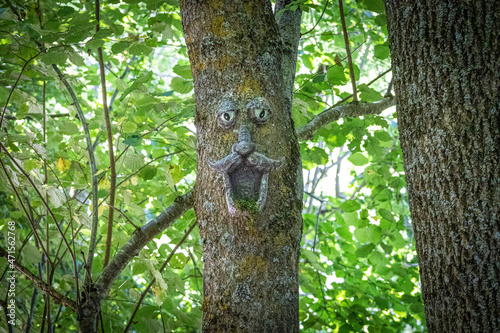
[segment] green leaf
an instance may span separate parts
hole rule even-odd
[[[109,27],[112,32],[118,37],[119,37],[123,34],[124,30],[124,26],[120,24],[111,24]]]
[[[371,243],[369,243],[358,248],[356,252],[356,255],[361,258],[365,258],[375,249],[375,245]]]
[[[382,15],[377,15],[374,20],[377,25],[382,26],[386,26],[387,24],[386,15],[384,14],[380,14]]]
[[[42,258],[42,252],[36,247],[30,244],[26,244],[23,249],[22,253],[23,261],[24,261],[29,265],[40,263]]]
[[[68,52],[68,57],[71,62],[77,66],[85,66],[84,58],[76,52],[72,50],[71,50],[69,51]]]
[[[379,209],[378,213],[384,218],[389,221],[394,222],[395,222],[395,220],[393,214],[389,211],[385,209],[381,208],[383,209]]]
[[[314,163],[318,165],[324,165],[328,163],[329,157],[327,153],[326,153],[324,149],[317,147],[312,147],[311,149],[307,149],[305,154],[304,159]]]
[[[379,307],[381,310],[389,308],[389,302],[386,298],[380,297],[374,297],[375,304],[376,303]]]
[[[66,62],[67,56],[67,54],[60,48],[56,49],[51,49],[46,53],[41,55],[40,58],[45,64],[50,65],[54,64],[58,65],[62,65]]]
[[[350,232],[348,227],[340,227],[336,229],[337,234],[342,238],[348,241],[352,241],[352,233]]]
[[[74,122],[70,121],[64,121],[59,124],[59,129],[61,133],[67,135],[71,135],[79,133],[79,129],[77,125]]]
[[[382,130],[377,130],[379,131],[375,131],[374,134],[375,138],[376,138],[380,141],[386,142],[391,141],[393,141],[393,139],[390,134],[386,131]]]
[[[339,85],[343,85],[347,82],[347,78],[345,73],[344,72],[344,68],[340,66],[336,65],[330,67],[327,71],[327,79],[329,83],[336,86]]]
[[[86,48],[94,50],[103,46],[104,45],[104,41],[101,39],[90,39],[86,44]]]
[[[142,137],[139,135],[134,134],[126,138],[123,142],[124,144],[132,146],[136,146],[140,145],[142,141]]]
[[[185,80],[182,78],[178,77],[174,77],[171,82],[170,87],[175,91],[182,94],[186,94],[192,91],[193,87],[193,82],[190,80]]]
[[[385,6],[383,0],[363,0],[363,2],[367,9],[374,12],[382,14],[386,13],[385,12]]]
[[[389,48],[387,44],[379,44],[374,46],[374,57],[380,59],[386,59],[389,57],[390,53],[390,52]]]
[[[382,95],[380,93],[373,89],[369,87],[365,84],[362,84],[358,86],[358,91],[360,92],[359,97],[363,102],[373,102],[378,101],[382,99]]]
[[[169,264],[172,268],[179,269],[183,269],[185,264],[186,264],[188,258],[185,254],[181,253],[177,253],[173,255],[169,263]]]
[[[129,50],[130,54],[139,56],[142,55],[147,55],[151,53],[153,48],[144,44],[138,43],[133,43],[129,48]]]
[[[371,263],[375,266],[386,266],[388,263],[388,261],[384,254],[378,251],[376,251],[371,254],[368,257]]]
[[[318,261],[318,258],[316,254],[315,254],[311,251],[307,249],[302,249],[301,252],[304,257],[307,258],[307,259],[312,266],[312,267],[318,271],[325,271],[324,267],[322,267]]]
[[[66,202],[66,198],[64,194],[60,190],[56,188],[51,187],[47,189],[47,195],[48,193],[50,203],[56,208],[60,207]]]
[[[302,56],[301,55],[301,59],[303,63],[309,70],[313,70],[314,68],[314,66],[312,62],[313,58],[311,55],[306,54]]]
[[[353,232],[357,240],[361,243],[370,243],[377,244],[381,241],[381,236],[380,227],[379,227],[375,225],[370,225],[364,228],[357,229]]]
[[[149,165],[145,167],[139,172],[139,176],[145,180],[150,180],[154,178],[156,176],[157,172],[157,168],[154,166]]]
[[[129,47],[131,43],[126,41],[121,41],[112,45],[111,49],[114,54],[118,54],[123,52],[124,51]]]
[[[185,79],[192,79],[191,68],[189,64],[188,65],[184,65],[176,64],[173,68],[173,72],[178,75]]]
[[[134,122],[130,121],[126,120],[128,121],[123,122],[122,127],[122,132],[125,133],[134,133],[137,129],[137,124]]]
[[[422,313],[424,312],[424,308],[423,304],[419,303],[414,303],[410,305],[410,309],[413,313],[417,314]]]
[[[136,170],[143,166],[144,164],[144,156],[140,154],[131,153],[127,153],[124,157],[123,160],[123,164],[128,168],[132,170]]]
[[[361,207],[359,203],[353,200],[347,200],[343,202],[340,207],[345,212],[353,212],[359,210]]]
[[[369,162],[368,158],[366,157],[361,153],[354,153],[349,156],[348,159],[353,165],[358,166],[362,166],[368,164]]]
[[[316,83],[322,83],[324,81],[325,77],[325,75],[323,74],[319,75],[318,75],[313,78],[313,82]]]

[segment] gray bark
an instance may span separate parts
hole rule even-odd
[[[232,1],[186,1],[181,1],[181,13],[195,87],[198,165],[194,204],[204,251],[204,293],[202,330],[209,332],[299,332],[298,306],[298,272],[299,246],[302,229],[301,211],[302,207],[302,183],[297,183],[297,175],[300,165],[300,152],[291,117],[290,100],[284,84],[282,62],[283,43],[269,1],[236,2]],[[268,173],[267,200],[261,210],[252,208],[258,196],[259,203],[263,192],[258,175],[255,179],[239,164],[252,150],[274,160],[283,160],[282,167]],[[256,122],[252,115],[252,104],[260,100],[270,104],[269,117],[266,122]],[[210,168],[209,162],[219,161],[232,153],[236,154],[220,162],[220,169],[229,169],[229,173],[222,173]],[[236,206],[232,213],[226,197],[229,183]],[[228,123],[222,118],[226,110],[235,118]],[[258,187],[245,194],[244,186]]]
[[[496,0],[466,1],[405,1],[387,0],[386,5],[398,114],[398,119],[411,212],[419,261],[426,318],[429,332],[500,332],[500,128],[500,94],[500,2]]]

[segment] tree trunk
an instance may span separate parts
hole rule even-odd
[[[302,184],[299,180],[300,152],[291,117],[289,93],[284,87],[282,63],[282,41],[269,1],[205,1],[185,0],[180,2],[182,19],[195,88],[198,165],[194,205],[204,250],[204,273],[203,332],[298,332],[298,266],[301,232]]]
[[[500,332],[500,132],[499,128],[500,93],[500,4],[499,0],[455,1],[406,1],[387,0],[386,5],[399,123],[409,199],[419,261],[427,324],[430,332]]]

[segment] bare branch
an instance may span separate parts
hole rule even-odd
[[[388,108],[395,105],[395,99],[392,97],[387,97],[376,103],[356,104],[347,104],[338,106],[333,108],[318,115],[303,127],[296,130],[297,135],[299,140],[307,140],[311,139],[316,131],[326,124],[339,120],[340,118],[351,117],[356,117],[371,114],[379,114]]]
[[[110,117],[107,104],[107,96],[105,72],[102,47],[97,48],[100,73],[102,96],[102,102],[105,120],[107,136],[109,158],[110,162],[110,184],[109,205],[114,206],[115,202],[116,180],[116,172],[114,155],[112,130]],[[107,266],[110,257],[113,225],[114,210],[110,209],[108,215],[107,231],[105,251],[103,263],[103,269]],[[97,23],[96,28],[96,32],[99,32],[100,28],[100,7],[99,0],[95,0],[95,10]]]
[[[59,78],[66,88],[73,102],[75,108],[82,124],[85,136],[87,149],[89,155],[89,159],[91,167],[92,179],[92,221],[91,236],[88,255],[88,266],[91,272],[92,265],[96,244],[96,238],[98,223],[98,209],[99,205],[98,200],[98,180],[96,176],[97,170],[93,147],[90,132],[84,116],[84,113],[72,88],[56,64],[52,65]],[[89,282],[86,277],[84,284],[87,285]]]
[[[35,275],[32,273],[25,267],[14,261],[14,266],[16,270],[23,274],[31,281],[40,289],[50,295],[54,299],[56,303],[61,303],[66,306],[70,308],[77,313],[77,306],[76,302],[72,300],[60,293],[50,286],[41,280]],[[8,253],[4,248],[0,247],[0,256],[1,256],[7,259],[8,257]]]
[[[348,33],[344,15],[343,2],[342,0],[339,0],[339,5],[340,15],[342,26],[345,44],[345,46],[347,54],[348,62],[350,73],[350,77],[352,85],[353,93],[353,102],[356,103],[358,102],[356,82],[355,81],[355,76],[354,72],[352,59],[350,49],[350,45]]]

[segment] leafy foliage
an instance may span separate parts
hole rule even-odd
[[[91,171],[82,125],[68,91],[56,74],[53,64],[64,73],[83,110],[95,148],[99,186],[99,240],[93,270],[95,278],[102,270],[107,214],[115,208],[112,255],[129,239],[136,228],[165,210],[177,196],[189,190],[194,183],[196,169],[193,86],[177,1],[108,1],[101,11],[101,30],[96,33],[93,3],[69,0],[32,2],[17,0],[0,6],[0,103],[6,119],[0,124],[0,140],[14,159],[1,152],[2,170],[0,174],[0,231],[6,236],[8,221],[16,222],[16,261],[72,299],[77,299],[77,287],[70,250],[62,240],[63,232],[75,256],[81,287],[84,275],[84,258],[79,254],[88,250],[91,219]],[[303,331],[384,332],[423,331],[425,327],[416,256],[413,244],[395,116],[390,114],[342,120],[320,129],[312,141],[301,143],[304,171],[307,177],[304,213],[304,235],[300,268],[300,318]],[[120,275],[102,308],[105,332],[121,330],[128,322],[146,286],[156,279],[133,320],[132,327],[138,332],[166,330],[183,332],[196,331],[200,327],[202,298],[202,251],[196,227],[177,250],[173,252],[195,220],[194,212],[190,211],[148,245]],[[296,127],[301,127],[316,115],[336,104],[351,101],[351,82],[337,4],[324,1],[294,1],[289,10],[304,10],[302,32],[313,30],[302,36],[299,49],[293,116]],[[390,67],[386,23],[382,0],[362,0],[344,4],[360,102],[373,102],[381,99],[388,82],[385,76],[368,86],[370,80]],[[107,204],[110,188],[108,154],[96,50],[103,48],[117,172],[117,200],[113,208]],[[17,276],[17,327],[25,327],[30,320],[35,330],[41,329],[46,300],[40,293],[34,302],[30,280]],[[77,332],[77,319],[71,309],[52,302],[50,308],[51,321],[58,328]],[[1,286],[0,299],[5,299],[7,262],[3,257],[0,261]],[[342,188],[337,175],[341,170],[351,172]],[[6,249],[7,238],[0,235],[0,245]],[[50,253],[51,263],[47,262],[44,252]],[[32,301],[35,315],[29,315]],[[2,319],[0,330],[7,329]],[[160,269],[170,255],[168,265]]]

